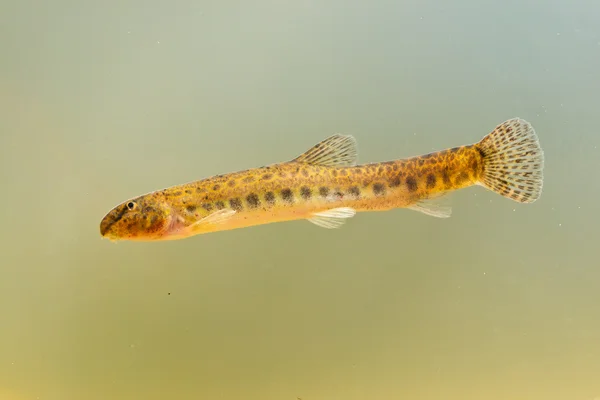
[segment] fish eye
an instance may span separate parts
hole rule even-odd
[[[132,202],[128,202],[127,204],[127,208],[130,210],[132,210],[136,207],[136,203]]]

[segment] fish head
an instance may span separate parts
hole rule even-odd
[[[110,239],[111,241],[130,240],[144,241],[159,240],[164,237],[168,233],[173,217],[173,212],[166,202],[162,201],[154,196],[148,195],[128,200],[116,206],[105,215],[100,224],[100,233],[102,237]]]

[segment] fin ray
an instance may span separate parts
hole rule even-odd
[[[541,195],[543,183],[544,153],[540,145],[536,132],[530,123],[520,118],[515,118],[506,121],[499,125],[476,145],[483,155],[483,175],[478,184],[505,197],[521,203],[531,203],[537,200]]]
[[[320,142],[304,153],[292,160],[294,162],[333,167],[344,167],[356,165],[358,157],[357,144],[356,139],[350,135],[346,135],[336,134]]]
[[[314,224],[323,228],[329,229],[333,229],[341,227],[345,223],[347,218],[351,218],[357,213],[354,209],[347,207],[340,207],[321,212],[315,213],[308,221]]]
[[[449,206],[441,204],[437,201],[429,199],[425,200],[422,200],[406,208],[428,215],[439,218],[450,218],[453,209]]]
[[[219,210],[212,213],[194,223],[191,227],[207,223],[214,224],[218,224],[226,222],[226,221],[237,212],[233,209],[225,208],[226,209]]]

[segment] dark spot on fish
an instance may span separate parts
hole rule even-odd
[[[347,171],[346,169],[342,169],[341,171],[340,169],[340,174],[343,176],[347,176]]]
[[[360,194],[360,190],[357,186],[353,186],[349,188],[349,194],[354,195],[352,196],[358,197]]]
[[[310,199],[312,195],[312,193],[309,187],[305,186],[302,186],[300,190],[301,197],[306,200]]]
[[[448,171],[445,168],[442,172],[443,181],[446,186],[450,186],[451,185],[451,181],[449,177]]]
[[[373,186],[373,193],[376,195],[383,195],[385,192],[385,186],[381,183],[375,183]]]
[[[482,149],[478,146],[475,147],[481,157],[484,158],[486,154],[485,153],[483,149]]]
[[[228,186],[232,187],[236,185],[236,181],[233,179],[228,182]]]
[[[190,194],[193,192],[191,190],[187,189],[185,191],[186,194]]]
[[[397,177],[392,178],[389,183],[390,187],[394,188],[400,186],[401,182],[400,178],[399,176],[395,176]]]
[[[333,171],[332,169],[332,175],[333,177],[337,177],[338,175],[338,171],[334,169]]]
[[[436,185],[436,180],[437,182],[436,176],[432,173],[427,176],[427,188],[429,188],[430,189],[435,187]]]
[[[406,180],[406,184],[409,191],[412,192],[416,191],[418,188],[417,182],[415,178],[413,176],[409,176]]]
[[[213,186],[213,190],[216,191],[220,189],[220,185],[218,184],[217,184]]]
[[[334,195],[335,198],[339,199],[343,198],[343,194],[340,189],[336,189],[333,195]]]
[[[203,203],[202,206],[206,211],[211,211],[213,208],[212,204],[208,203]]]
[[[275,202],[275,196],[273,192],[267,192],[265,195],[265,199],[267,203],[272,204],[276,203]]]
[[[303,176],[308,177],[309,175],[309,171],[308,173],[307,169],[302,169],[302,172]]]
[[[242,210],[242,204],[239,198],[234,198],[229,200],[230,206],[233,210],[238,211]]]
[[[419,166],[420,166],[424,165],[425,161],[423,158],[421,158],[418,160]]]
[[[173,196],[178,196],[182,195],[182,191],[177,191],[173,193]]]
[[[273,175],[271,173],[267,173],[262,176],[263,181],[264,180],[268,180],[272,179]]]
[[[319,192],[320,196],[325,197],[327,197],[329,193],[329,188],[323,186],[319,188]]]
[[[195,212],[197,207],[194,205],[188,205],[186,208],[187,212],[192,213],[194,213]]]
[[[215,207],[219,210],[221,210],[225,208],[225,205],[223,201],[216,201],[215,203]]]
[[[392,167],[393,171],[397,171],[398,169],[398,164],[394,163]]]
[[[248,176],[243,179],[244,184],[245,183],[250,183],[254,181],[255,180],[254,176]]]
[[[201,187],[197,187],[196,190],[196,192],[201,193],[207,192],[206,191],[206,189]]]
[[[463,171],[456,177],[455,182],[457,185],[461,184],[465,181],[469,179],[469,178],[468,174],[464,171]]]
[[[258,195],[254,193],[250,193],[246,198],[246,199],[248,203],[251,208],[255,208],[259,206],[260,205],[260,201]]]
[[[287,202],[293,202],[293,194],[291,189],[287,188],[281,191],[281,195],[283,200]]]

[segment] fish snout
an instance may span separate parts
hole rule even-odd
[[[109,228],[110,228],[111,222],[107,215],[101,220],[100,227],[100,232],[101,236],[105,237],[107,233]]]
[[[109,213],[105,215],[100,224],[100,233],[102,237],[106,237],[110,238],[113,231],[113,228],[118,221],[123,217],[124,211],[117,209],[112,209]]]

